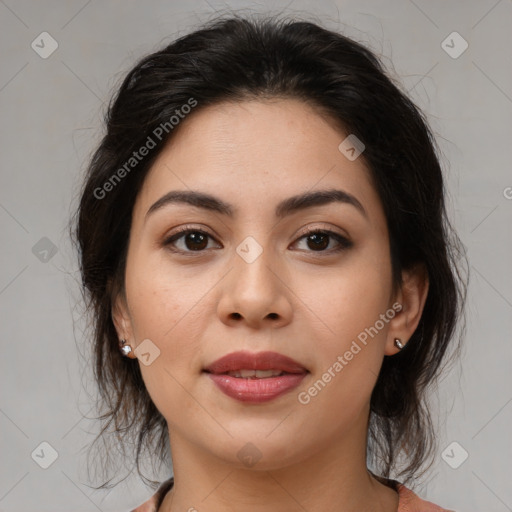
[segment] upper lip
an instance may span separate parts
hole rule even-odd
[[[238,351],[226,355],[218,359],[205,368],[204,370],[210,373],[219,374],[243,369],[262,370],[269,370],[273,369],[288,373],[306,373],[308,370],[299,363],[291,358],[275,352],[269,351],[254,353],[246,351]]]

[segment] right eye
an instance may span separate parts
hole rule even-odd
[[[202,230],[185,226],[170,236],[164,241],[163,245],[170,248],[171,251],[184,253],[197,252],[202,252],[208,248],[208,238],[213,239],[213,236]],[[177,247],[177,242],[182,241],[182,247]]]

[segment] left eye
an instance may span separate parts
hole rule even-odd
[[[353,244],[345,237],[332,231],[326,230],[310,230],[307,234],[302,236],[298,239],[299,241],[304,239],[310,248],[314,248],[314,252],[337,252],[348,248]],[[333,239],[338,243],[338,247],[325,251],[330,244],[328,239]]]
[[[297,239],[296,243],[304,239],[310,249],[314,252],[337,252],[348,248],[353,244],[345,237],[332,231],[326,230],[311,230]],[[170,237],[164,241],[164,246],[171,246],[175,248],[176,252],[201,252],[208,247],[208,239],[215,240],[209,233],[196,229],[183,229]],[[338,247],[328,249],[330,244],[333,239],[337,242]],[[177,247],[178,240],[184,242],[184,248]]]

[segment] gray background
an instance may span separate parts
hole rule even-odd
[[[96,428],[86,417],[91,407],[89,394],[94,392],[86,362],[77,347],[85,345],[76,262],[65,230],[87,160],[102,133],[101,118],[114,87],[139,56],[155,50],[210,18],[217,10],[247,8],[251,11],[280,11],[306,17],[314,9],[314,20],[357,39],[375,50],[427,114],[440,144],[449,188],[449,210],[469,255],[472,275],[468,304],[468,327],[463,358],[444,378],[434,401],[438,403],[439,451],[434,468],[416,491],[428,499],[459,511],[512,511],[511,460],[512,393],[510,371],[512,316],[512,229],[511,119],[512,115],[512,1],[380,0],[265,2],[163,1],[30,1],[0,0],[0,91],[1,119],[0,223],[2,237],[0,275],[1,374],[0,409],[0,511],[125,511],[147,499],[152,492],[134,477],[110,492],[95,492],[88,487],[83,448],[92,441]],[[42,469],[30,456],[46,440],[59,454],[49,469]],[[56,51],[44,60],[30,45],[45,30],[59,43]],[[455,30],[469,43],[468,49],[455,59],[440,44]],[[461,49],[461,40],[448,40],[452,53]],[[470,455],[456,470],[449,466],[461,461],[462,448]],[[154,477],[161,480],[168,476],[164,468]],[[454,440],[460,445],[447,449]]]

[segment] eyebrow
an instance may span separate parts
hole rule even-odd
[[[275,213],[276,218],[280,219],[297,212],[309,208],[335,203],[340,203],[354,206],[363,216],[367,218],[367,213],[362,205],[356,197],[345,191],[337,189],[328,189],[304,193],[290,197],[282,201],[276,206]],[[212,195],[197,191],[170,191],[155,202],[148,210],[145,217],[146,221],[150,215],[168,205],[173,204],[186,204],[231,217],[237,213],[237,209],[232,205]]]

